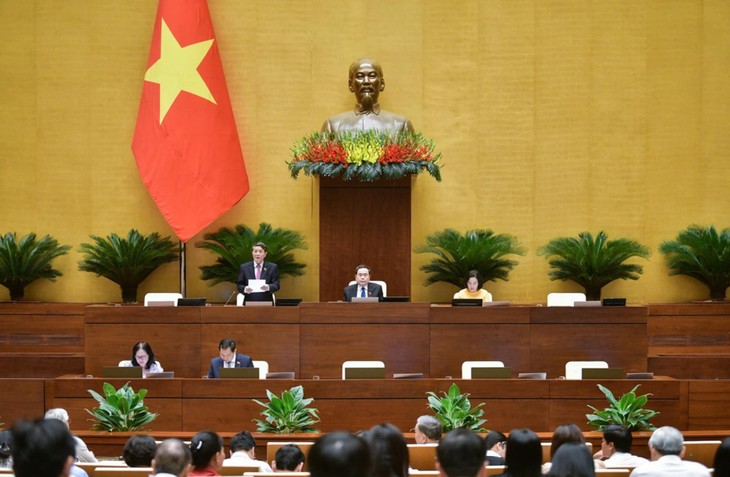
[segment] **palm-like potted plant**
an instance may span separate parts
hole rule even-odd
[[[258,432],[281,433],[289,433],[320,432],[313,426],[319,421],[317,409],[307,407],[315,400],[311,398],[304,398],[303,386],[299,385],[283,391],[280,397],[268,390],[266,391],[269,402],[265,403],[254,399],[253,401],[265,409],[260,412],[264,419],[255,419]]]
[[[643,409],[647,403],[649,394],[637,396],[635,392],[640,385],[636,385],[632,390],[617,399],[609,389],[599,384],[598,386],[609,402],[609,406],[603,410],[599,410],[593,406],[587,405],[593,410],[593,414],[585,414],[588,420],[588,424],[595,427],[599,430],[603,430],[607,425],[620,425],[626,427],[631,431],[652,430],[656,428],[648,421],[659,413],[649,409]]]
[[[266,244],[268,250],[266,260],[277,264],[280,277],[287,276],[303,276],[306,265],[295,261],[293,251],[297,249],[307,249],[306,243],[299,232],[281,228],[273,228],[269,223],[260,223],[257,232],[241,223],[233,228],[224,227],[215,232],[206,234],[203,241],[196,243],[196,247],[208,250],[218,255],[215,265],[205,265],[200,267],[202,272],[201,279],[213,281],[210,286],[225,282],[236,283],[239,272],[240,265],[251,260],[251,251],[254,244],[261,241]]]
[[[665,241],[660,245],[659,250],[667,256],[670,275],[686,275],[699,281],[709,289],[711,301],[721,301],[725,299],[727,289],[730,285],[730,228],[723,229],[719,234],[714,225],[704,227],[697,225],[691,225],[685,230],[679,233],[675,240]]]
[[[443,391],[441,397],[431,391],[427,393],[428,397],[428,405],[435,415],[442,422],[444,433],[454,429],[463,428],[472,430],[475,432],[485,432],[485,429],[481,427],[487,420],[482,418],[484,412],[482,408],[485,403],[480,403],[472,408],[466,392],[462,394],[459,388],[454,382],[450,387],[447,393]]]
[[[633,257],[640,257],[646,259],[651,255],[649,249],[636,241],[625,238],[609,240],[605,231],[600,231],[594,239],[591,233],[587,232],[578,233],[578,237],[561,237],[550,240],[546,245],[538,249],[538,254],[546,257],[552,270],[548,274],[551,280],[573,281],[584,288],[586,296],[589,301],[600,300],[602,288],[613,281],[619,279],[637,280],[643,272],[643,265],[623,263]]]
[[[490,229],[480,229],[470,230],[462,234],[453,229],[448,228],[428,236],[425,245],[420,246],[415,249],[416,253],[430,253],[438,256],[429,263],[419,268],[429,275],[425,282],[426,286],[439,282],[446,282],[462,288],[471,270],[477,270],[483,282],[501,280],[507,281],[509,272],[517,265],[517,261],[505,258],[509,255],[524,255],[525,249],[519,243],[516,238],[508,234],[496,234]]]
[[[178,255],[176,245],[169,236],[164,238],[155,232],[146,236],[133,229],[128,232],[126,239],[114,233],[104,237],[92,235],[93,244],[81,243],[79,250],[84,256],[83,260],[79,261],[79,270],[95,273],[120,285],[123,303],[132,303],[137,301],[137,291],[140,284],[155,270],[163,264],[175,261]]]
[[[35,233],[29,233],[18,241],[15,233],[0,235],[0,285],[7,287],[10,293],[10,301],[23,300],[25,287],[34,281],[40,279],[54,280],[63,274],[52,267],[52,261],[59,256],[67,254],[71,247],[66,245],[61,246],[57,240],[49,235],[44,236],[38,241]]]
[[[87,390],[100,405],[86,412],[93,416],[94,425],[92,429],[112,432],[117,431],[133,431],[138,430],[156,419],[158,414],[150,412],[144,404],[144,399],[147,393],[147,389],[142,389],[137,393],[133,390],[128,382],[118,390],[108,383],[103,384],[104,396],[92,390]]]

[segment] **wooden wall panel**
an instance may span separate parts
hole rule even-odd
[[[5,422],[5,428],[9,428],[18,419],[37,419],[42,417],[45,412],[45,387],[43,379],[0,379],[0,422]]]
[[[727,412],[730,407],[730,381],[703,381],[689,381],[688,420],[687,428],[691,430],[722,429],[730,429],[730,413]]]

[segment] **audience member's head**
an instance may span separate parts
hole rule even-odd
[[[128,439],[123,449],[123,459],[128,467],[150,467],[153,459],[157,450],[157,445],[155,439],[148,435],[134,435]]]
[[[391,424],[384,423],[372,427],[366,434],[364,438],[367,443],[370,450],[371,463],[370,474],[371,477],[408,477],[409,455],[407,445],[405,439],[399,429]]]
[[[609,425],[604,428],[603,432],[602,453],[604,458],[607,458],[616,452],[626,453],[630,453],[632,442],[632,436],[631,432],[627,427],[618,425]]]
[[[730,438],[726,438],[717,449],[714,459],[714,477],[730,477]]]
[[[154,474],[166,473],[181,477],[187,475],[191,462],[191,455],[190,450],[181,440],[175,439],[166,439],[159,445],[152,463]]]
[[[248,431],[241,431],[232,437],[230,443],[230,453],[232,454],[236,452],[243,451],[249,453],[252,457],[255,450],[256,442],[252,434]]]
[[[438,442],[441,438],[443,425],[440,420],[433,416],[427,415],[423,415],[418,418],[414,429],[415,433],[415,439],[416,443],[421,444],[432,442]]]
[[[68,429],[70,425],[70,419],[68,413],[65,409],[61,408],[52,408],[45,412],[44,419],[52,419],[60,421],[64,423]]]
[[[666,426],[658,428],[654,431],[648,442],[653,461],[664,455],[681,455],[684,448],[683,437],[679,430],[670,426]]]
[[[504,458],[506,453],[506,444],[507,440],[506,436],[502,433],[496,430],[492,430],[486,435],[485,440],[486,445],[488,450],[495,452]]]
[[[595,477],[595,467],[592,455],[585,444],[579,443],[564,443],[552,457],[551,469],[548,475],[551,477]]]
[[[514,429],[509,434],[507,441],[507,448],[505,460],[507,471],[511,477],[538,477],[541,475],[542,453],[542,446],[539,438],[531,429]]]
[[[12,435],[10,430],[4,430],[0,432],[0,468],[8,468],[12,462],[11,456],[12,448]]]
[[[200,470],[208,468],[212,468],[217,470],[221,468],[225,455],[222,438],[216,433],[212,431],[203,431],[195,434],[191,440],[190,449],[192,457],[192,465],[196,470]]]
[[[576,443],[585,444],[585,439],[581,430],[574,424],[560,425],[555,430],[552,437],[550,453],[551,459],[562,445],[568,443]]]
[[[486,458],[486,441],[470,430],[464,429],[455,429],[446,434],[439,444],[437,450],[438,468],[441,476],[456,477],[475,477],[483,474],[485,467],[484,463]]]
[[[149,370],[152,365],[156,363],[155,355],[149,343],[145,342],[138,342],[132,347],[131,361],[133,366],[139,366]]]
[[[277,472],[288,472],[292,471],[301,472],[304,465],[305,456],[301,449],[296,444],[287,444],[280,447],[275,454],[275,458],[271,465],[272,469]]]
[[[12,453],[14,474],[18,477],[64,477],[68,476],[75,459],[75,442],[66,425],[57,419],[44,419],[32,422],[28,421],[18,421],[12,429]]]
[[[318,439],[312,447],[308,455],[308,466],[312,477],[368,477],[370,469],[370,452],[368,446],[363,439],[356,437],[351,434],[343,432],[332,432]]]

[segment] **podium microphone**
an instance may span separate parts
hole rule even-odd
[[[225,301],[224,307],[228,305],[229,301],[230,302],[234,295],[237,291],[237,289],[234,289],[234,290],[231,294],[226,302]]]

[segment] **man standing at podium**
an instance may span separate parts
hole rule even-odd
[[[244,263],[240,266],[239,273],[237,280],[237,290],[245,295],[245,301],[273,301],[273,293],[277,292],[280,288],[278,266],[274,263],[264,261],[267,254],[266,245],[262,242],[256,242],[252,248],[252,255],[253,261]]]
[[[383,294],[382,287],[378,284],[370,283],[370,276],[371,270],[369,266],[362,264],[357,266],[355,278],[356,283],[348,286],[344,289],[344,300],[350,303],[354,297],[364,298],[367,297],[377,297],[381,302],[383,298]]]

